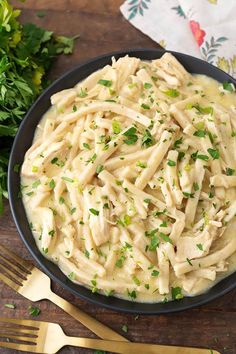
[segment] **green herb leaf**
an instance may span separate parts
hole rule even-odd
[[[147,104],[143,103],[142,105],[141,103],[141,107],[146,110],[149,110],[150,108],[151,107]]]
[[[146,83],[148,82],[144,83],[144,87],[145,89],[149,89],[153,86],[152,85],[151,83]]]
[[[138,139],[138,136],[136,135],[137,129],[134,127],[129,128],[125,133],[122,134],[128,138],[124,140],[124,143],[128,145],[132,145],[136,143]]]
[[[154,143],[154,139],[149,130],[147,129],[146,129],[143,135],[142,140],[142,146],[146,148],[147,148],[153,145]]]
[[[168,235],[164,234],[165,233],[160,232],[160,236],[164,241],[169,243],[172,244],[173,244],[173,242]]]
[[[179,96],[179,94],[180,94],[178,90],[174,89],[170,89],[166,91],[163,92],[167,95],[167,96],[175,98]]]
[[[98,84],[102,85],[109,88],[110,87],[112,86],[112,81],[110,80],[100,79],[98,82]]]
[[[171,288],[172,298],[174,300],[179,300],[183,298],[182,289],[181,287],[173,287]]]
[[[4,307],[11,309],[15,309],[16,307],[16,305],[15,304],[7,303],[8,304],[4,304]]]
[[[90,213],[91,213],[96,216],[100,215],[99,214],[99,211],[93,208],[91,208],[89,209]]]
[[[121,126],[119,121],[115,120],[112,121],[112,126],[113,132],[114,134],[118,134],[122,131]]]
[[[202,251],[203,251],[203,246],[200,242],[199,244],[196,244],[197,248]]]
[[[167,163],[168,166],[172,167],[176,166],[176,162],[172,160],[169,159]]]
[[[40,314],[41,310],[38,308],[33,306],[29,306],[28,310],[29,314],[30,315],[34,317],[38,316]]]
[[[207,150],[209,154],[210,154],[213,159],[214,160],[219,159],[220,155],[219,152],[219,150],[210,148],[208,149]]]
[[[231,176],[234,175],[235,171],[235,170],[230,168],[226,168],[226,174],[227,176]]]
[[[234,84],[232,83],[227,82],[223,82],[222,87],[223,85],[223,89],[230,92],[234,92],[235,90]]]
[[[198,137],[202,137],[201,138],[206,136],[207,132],[203,130],[197,130],[199,131],[195,131],[193,135]]]

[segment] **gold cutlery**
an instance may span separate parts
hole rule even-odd
[[[113,353],[136,354],[208,354],[221,354],[214,350],[195,348],[182,347],[158,345],[152,344],[134,343],[96,339],[69,337],[65,335],[60,325],[53,323],[37,321],[23,320],[19,320],[4,318],[0,318],[0,338],[6,341],[0,341],[0,346],[2,347],[35,353],[43,353],[52,354],[58,352],[63,347],[67,345],[91,349],[108,351]]]
[[[58,306],[94,333],[99,337],[105,339],[128,342],[128,340],[100,322],[87,314],[64,299],[52,292],[51,287],[51,281],[49,277],[31,263],[21,258],[17,255],[0,244],[0,279],[14,290],[33,302],[45,299],[49,300]],[[2,269],[4,273],[3,275]]]

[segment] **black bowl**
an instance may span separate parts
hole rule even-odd
[[[21,237],[31,254],[46,273],[63,287],[73,294],[91,302],[111,309],[130,313],[149,314],[157,314],[175,312],[195,307],[204,304],[225,294],[236,286],[236,272],[221,281],[204,294],[193,297],[187,297],[179,301],[175,301],[164,303],[149,304],[132,302],[112,297],[108,297],[98,294],[94,294],[89,290],[73,283],[63,274],[57,266],[43,257],[36,245],[28,223],[22,200],[17,197],[20,189],[20,178],[19,174],[14,172],[14,164],[22,164],[26,152],[31,145],[36,127],[42,116],[50,108],[50,99],[51,95],[63,89],[70,88],[93,72],[106,65],[110,64],[112,56],[118,58],[127,54],[146,60],[159,58],[164,54],[164,50],[154,49],[139,49],[107,54],[88,61],[71,70],[56,81],[46,90],[42,94],[31,108],[21,124],[14,142],[9,163],[8,182],[10,205],[14,220]],[[211,65],[199,59],[183,54],[172,52],[190,73],[205,74],[221,82],[228,81],[236,85],[236,81],[226,73]]]

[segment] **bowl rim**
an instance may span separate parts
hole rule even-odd
[[[172,313],[190,309],[203,305],[224,295],[236,287],[236,272],[232,273],[220,281],[206,292],[200,295],[190,297],[186,297],[180,301],[170,301],[165,304],[161,303],[149,303],[133,302],[128,300],[124,300],[113,297],[106,297],[101,294],[94,294],[86,288],[70,281],[60,279],[46,264],[49,262],[52,268],[56,267],[62,275],[61,279],[66,277],[60,270],[58,266],[45,258],[40,252],[34,249],[36,245],[34,238],[31,231],[32,240],[28,241],[24,234],[22,226],[26,221],[29,230],[29,225],[26,219],[22,221],[19,219],[16,204],[16,195],[13,190],[15,177],[14,171],[15,159],[20,139],[24,133],[25,127],[39,105],[43,99],[45,99],[52,90],[65,79],[78,71],[82,71],[86,67],[103,60],[110,60],[112,56],[119,57],[127,54],[131,56],[137,56],[141,54],[154,54],[161,55],[167,52],[171,53],[176,57],[181,57],[207,67],[211,70],[221,73],[225,78],[225,80],[229,81],[236,85],[236,80],[228,74],[212,65],[200,59],[189,55],[174,51],[155,48],[136,48],[112,52],[97,56],[91,59],[83,61],[78,65],[66,72],[53,82],[37,99],[26,114],[20,125],[12,146],[9,162],[8,171],[8,185],[10,209],[19,234],[25,245],[33,258],[36,262],[50,278],[74,295],[85,301],[113,310],[126,313],[152,315]],[[227,279],[233,276],[235,277],[234,281],[221,289],[219,285],[224,283]],[[36,122],[34,129],[33,135],[38,124]],[[217,287],[217,291],[211,291]],[[32,242],[35,244],[32,247]]]

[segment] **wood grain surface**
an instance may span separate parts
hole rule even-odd
[[[24,4],[14,0],[12,3],[19,8],[22,8],[21,21],[35,23],[59,34],[71,36],[80,33],[80,38],[76,43],[74,54],[70,56],[61,56],[56,62],[50,75],[54,79],[69,69],[85,60],[107,52],[132,48],[151,47],[158,47],[158,45],[133,27],[123,18],[119,10],[122,0],[27,0]],[[173,345],[200,346],[218,350],[222,353],[236,354],[236,290],[217,300],[203,307],[175,314],[156,316],[140,316],[136,318],[132,315],[117,313],[98,307],[82,301],[53,283],[53,288],[57,294],[83,309],[102,322],[133,341],[149,342]],[[36,319],[60,323],[68,335],[95,337],[92,333],[55,306],[47,301],[42,301],[36,305],[41,308],[41,314]],[[29,318],[28,307],[32,304],[0,282],[0,310],[1,316],[20,318]],[[0,219],[0,243],[14,250],[27,259],[31,258],[19,237],[14,224],[8,205],[6,205],[5,215]],[[70,347],[66,347],[61,352],[62,354],[89,353],[93,351]],[[0,354],[16,354],[17,352],[0,348]],[[4,307],[5,303],[14,303],[17,307],[13,310]],[[122,332],[122,325],[128,325],[128,334]],[[43,11],[46,15],[41,19],[37,15],[38,11]]]

